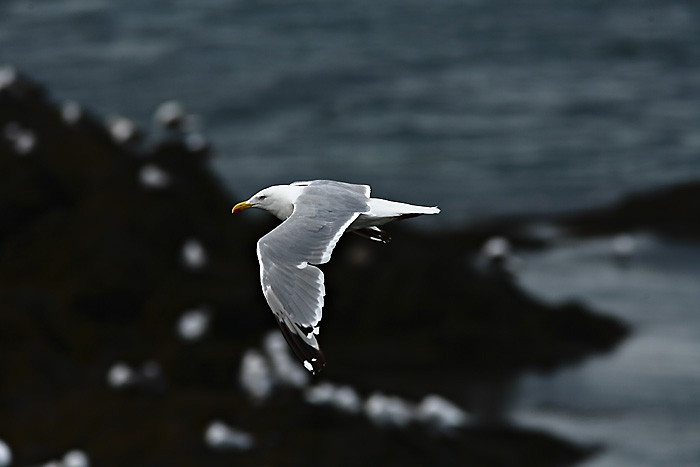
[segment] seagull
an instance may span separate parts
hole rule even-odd
[[[327,263],[340,237],[347,231],[387,244],[390,238],[379,226],[394,220],[400,220],[427,214],[436,214],[441,211],[436,207],[419,206],[370,197],[371,186],[327,180],[315,180],[268,187],[258,192],[248,200],[234,205],[232,214],[254,207],[266,210],[284,222],[257,241],[257,255],[260,266],[260,279],[264,296],[277,320],[284,338],[307,370],[314,374],[318,373],[326,363],[316,337],[319,333],[325,294],[324,274],[316,265]]]

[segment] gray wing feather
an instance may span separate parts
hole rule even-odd
[[[330,181],[315,181],[309,183],[297,200],[293,213],[289,218],[258,241],[257,250],[260,267],[260,276],[263,292],[270,307],[282,325],[287,326],[283,333],[292,348],[308,368],[315,372],[320,370],[324,361],[316,337],[324,303],[325,288],[323,272],[312,264],[326,263],[339,239],[351,223],[362,213],[369,211],[368,199],[369,187]]]
[[[313,181],[300,181],[294,182],[290,185],[297,186],[308,186],[313,184],[319,186],[324,185],[328,186],[330,185],[334,185],[338,187],[343,187],[349,190],[365,196],[369,199],[371,192],[371,187],[368,185],[350,184],[352,183],[341,182],[330,180],[317,180]]]

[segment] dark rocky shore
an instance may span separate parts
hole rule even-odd
[[[486,237],[503,234],[522,247],[545,247],[546,241],[525,231],[528,219],[499,221],[448,233],[417,233],[400,224],[389,226],[394,238],[388,247],[352,235],[342,240],[326,270],[328,295],[321,339],[329,365],[317,379],[351,384],[363,397],[376,390],[417,400],[428,392],[446,396],[477,416],[477,423],[443,437],[414,425],[405,430],[373,427],[366,419],[305,404],[296,390],[279,391],[267,405],[253,405],[239,388],[238,371],[242,354],[276,325],[260,292],[254,243],[274,222],[252,223],[247,216],[232,216],[229,209],[238,200],[223,189],[206,164],[207,149],[174,137],[152,141],[134,132],[115,137],[99,119],[85,110],[68,114],[28,77],[17,76],[0,90],[0,434],[22,465],[41,463],[77,446],[89,453],[95,465],[356,465],[369,462],[402,465],[569,465],[588,456],[592,450],[546,434],[514,428],[503,420],[499,396],[520,373],[532,371],[552,371],[615,348],[629,332],[624,324],[580,304],[548,305],[525,294],[510,275],[497,269],[477,269],[473,262]],[[682,223],[698,211],[699,183],[629,200],[616,207],[550,221],[572,231],[592,234],[645,226],[671,234],[695,232]],[[205,445],[202,434],[212,419],[223,419],[253,434],[256,447],[244,452],[215,452]],[[105,375],[117,360],[137,366],[146,361],[157,362],[161,376],[156,384],[119,391],[108,386]],[[182,311],[205,304],[212,311],[213,325],[201,342],[183,342],[174,331]],[[198,263],[183,261],[183,248],[189,241],[202,246],[207,257]]]

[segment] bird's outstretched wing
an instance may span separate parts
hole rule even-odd
[[[306,187],[295,203],[291,216],[257,242],[257,254],[260,265],[260,277],[263,292],[270,307],[278,319],[284,338],[309,371],[316,374],[325,365],[325,359],[317,341],[325,293],[323,272],[315,266],[329,261],[334,247],[349,225],[361,214],[369,211],[369,187],[330,181],[304,182]]]

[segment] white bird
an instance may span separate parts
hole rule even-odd
[[[391,221],[441,212],[437,207],[418,206],[370,197],[370,187],[328,180],[317,180],[269,187],[255,194],[247,201],[236,204],[232,209],[233,213],[254,207],[268,211],[284,222],[264,236],[257,242],[257,254],[260,265],[260,278],[264,295],[270,307],[277,318],[283,335],[289,345],[308,370],[315,374],[325,366],[325,359],[317,340],[325,293],[323,272],[314,266],[328,262],[339,239],[348,230],[376,241],[387,242],[390,237],[378,227]]]

